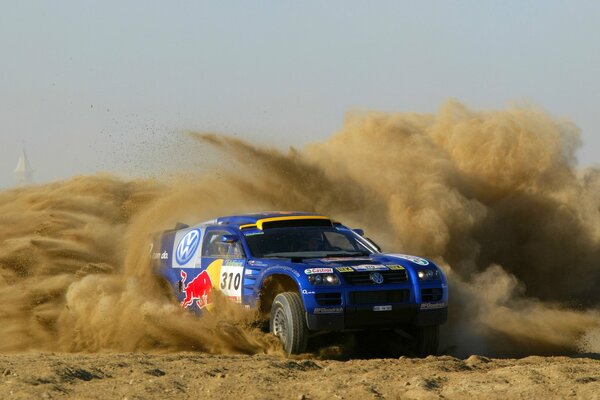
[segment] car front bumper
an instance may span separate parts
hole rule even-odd
[[[389,310],[387,309],[376,311],[376,305],[360,306],[351,306],[331,311],[342,311],[338,313],[307,313],[306,318],[308,329],[314,331],[337,331],[355,329],[373,329],[396,328],[408,326],[424,326],[439,325],[445,323],[447,319],[447,306],[430,309],[421,309],[419,305],[413,304],[393,304]]]

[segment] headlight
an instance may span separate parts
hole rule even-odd
[[[340,281],[338,276],[334,274],[316,274],[312,275],[308,275],[308,280],[310,284],[318,286],[325,285],[337,285],[341,282]]]
[[[419,280],[427,281],[430,280],[435,280],[440,278],[439,271],[437,270],[419,270],[417,273]]]

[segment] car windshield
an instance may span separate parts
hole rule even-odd
[[[373,250],[361,237],[351,231],[325,227],[291,227],[286,228],[273,228],[258,232],[249,232],[244,236],[253,257],[259,258],[278,257],[285,258],[298,257],[303,258],[348,257],[373,254]]]

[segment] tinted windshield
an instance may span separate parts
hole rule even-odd
[[[363,239],[351,231],[325,227],[279,228],[245,234],[245,238],[252,256],[259,258],[266,257],[301,257],[305,258],[316,257],[369,255],[373,252]]]

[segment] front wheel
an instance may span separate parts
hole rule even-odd
[[[429,355],[435,355],[438,353],[439,341],[439,325],[434,325],[432,326],[425,326],[417,327],[416,332],[416,352],[417,356],[421,357],[425,357]]]
[[[298,293],[294,292],[285,292],[277,295],[272,304],[270,319],[270,331],[281,340],[284,350],[289,354],[299,354],[305,351],[307,343],[308,331],[304,316],[304,310],[301,299]]]

